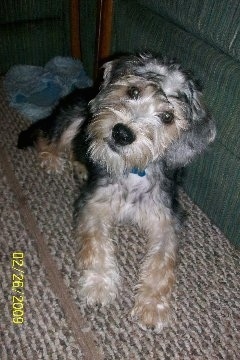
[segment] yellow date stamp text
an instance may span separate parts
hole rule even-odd
[[[14,324],[23,324],[24,322],[24,279],[25,281],[24,274],[24,253],[21,251],[17,251],[12,253],[12,260],[11,258],[12,266],[12,320]]]

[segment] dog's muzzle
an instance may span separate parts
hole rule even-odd
[[[124,146],[129,145],[135,141],[136,137],[132,130],[128,127],[125,125],[121,123],[118,123],[113,127],[112,132],[112,137],[116,145]]]

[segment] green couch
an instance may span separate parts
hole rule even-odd
[[[238,0],[115,0],[112,39],[112,53],[131,52],[149,50],[171,58],[176,58],[187,69],[192,70],[195,76],[204,86],[204,93],[206,101],[217,123],[217,138],[211,149],[203,156],[199,158],[188,168],[184,184],[185,190],[191,197],[234,244],[240,245],[240,139],[240,32],[239,24],[240,18],[240,4]],[[82,37],[83,59],[86,68],[90,71],[92,70],[92,60],[91,51],[88,46],[94,41],[94,27],[93,16],[96,6],[95,1],[82,0],[81,19],[82,32],[87,35]]]
[[[70,54],[69,1],[67,0],[44,1],[38,0],[2,0],[0,8],[0,73],[5,73],[12,65],[19,64],[44,65],[48,61],[55,56],[60,55],[64,56]]]

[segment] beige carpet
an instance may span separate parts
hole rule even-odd
[[[240,278],[239,273],[240,253],[230,245],[224,236],[190,200],[183,192],[181,197],[183,205],[190,214],[179,239],[180,244],[177,280],[172,302],[173,313],[171,326],[161,334],[141,330],[131,319],[129,314],[134,301],[134,291],[133,287],[136,282],[138,268],[144,253],[144,237],[134,228],[116,228],[115,237],[119,249],[118,258],[123,278],[123,287],[120,298],[110,306],[89,308],[82,304],[79,295],[79,275],[74,266],[74,243],[71,231],[72,207],[75,189],[70,168],[62,175],[53,176],[45,173],[39,168],[34,150],[20,151],[15,148],[18,132],[26,126],[26,121],[8,106],[2,89],[0,99],[0,179],[1,195],[0,200],[1,222],[0,226],[1,278],[0,360],[14,360],[63,359],[70,360],[97,359],[146,360],[150,359],[169,360],[181,359],[200,360],[240,359],[240,297],[239,290]],[[21,268],[24,272],[24,323],[20,325],[13,324],[12,317],[12,275],[16,270],[12,269],[12,255],[13,251],[22,251],[25,255],[25,263]]]

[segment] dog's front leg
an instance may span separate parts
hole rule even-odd
[[[162,330],[162,328],[168,324],[170,312],[170,297],[173,285],[175,281],[174,269],[175,265],[176,237],[174,229],[170,219],[166,219],[151,221],[144,227],[149,236],[147,253],[143,263],[140,275],[140,280],[137,289],[135,304],[132,313],[133,316],[137,316],[140,324],[143,328],[150,327],[158,332]]]
[[[114,245],[111,236],[111,212],[108,204],[92,202],[86,204],[78,220],[78,225],[76,231],[76,237],[79,245],[78,258],[78,264],[82,271],[82,275],[80,281],[82,298],[90,305],[96,304],[96,303],[104,305],[115,299],[118,291],[119,280],[120,278],[114,252]]]

